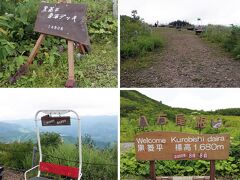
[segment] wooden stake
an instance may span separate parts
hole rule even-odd
[[[72,41],[68,41],[68,58],[69,74],[68,79],[65,85],[65,87],[73,87],[75,86],[74,73],[74,42]]]
[[[36,43],[27,61],[27,64],[32,64],[32,63],[34,59],[34,58],[38,52],[39,48],[40,50],[41,45],[44,40],[46,35],[45,34],[41,34]]]
[[[68,41],[68,57],[69,71],[69,79],[74,79],[74,45],[73,41]]]
[[[155,161],[153,160],[154,161],[150,161],[150,178],[151,180],[155,180],[156,179],[155,166]]]
[[[210,160],[210,180],[215,180],[215,160]]]
[[[86,53],[84,46],[85,45],[79,44],[79,48],[81,53],[84,54]]]

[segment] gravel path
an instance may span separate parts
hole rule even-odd
[[[24,180],[24,178],[23,173],[17,172],[12,170],[6,169],[4,169],[3,180]]]
[[[232,58],[220,48],[212,45],[204,41],[192,32],[186,30],[178,31],[176,29],[164,28],[159,28],[160,33],[166,41],[165,48],[160,50],[152,55],[153,63],[151,67],[150,67],[133,72],[121,72],[121,86],[124,87],[240,87],[240,61],[235,60]]]

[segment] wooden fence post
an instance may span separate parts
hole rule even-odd
[[[210,180],[215,180],[215,160],[210,160]]]
[[[154,161],[150,161],[150,176],[151,180],[155,180],[156,179],[155,166],[155,161],[153,160]]]

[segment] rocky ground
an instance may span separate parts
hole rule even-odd
[[[179,31],[175,29],[165,28],[158,28],[159,33],[163,36],[165,43],[164,49],[160,49],[154,53],[147,55],[153,62],[150,67],[133,70],[121,69],[121,86],[124,87],[240,87],[240,61],[235,60],[227,53],[220,48],[203,40],[192,31],[183,30]],[[133,59],[137,61],[139,59]],[[132,59],[126,60],[131,61]]]
[[[22,172],[18,172],[13,170],[8,169],[4,169],[3,178],[3,180],[24,180],[24,176]]]

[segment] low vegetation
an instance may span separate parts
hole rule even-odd
[[[227,51],[233,54],[235,58],[240,59],[240,27],[232,25],[231,27],[216,25],[208,25],[205,30],[202,36],[202,37],[207,39],[208,41],[219,44]]]
[[[136,11],[131,12],[133,13],[132,17],[125,16],[121,16],[120,18],[121,26],[121,44],[120,48],[121,52],[121,59],[123,60],[132,57],[140,56],[146,53],[147,52],[152,51],[155,49],[162,47],[163,43],[163,42],[159,35],[146,23],[138,16]]]
[[[83,146],[82,150],[83,154],[83,166],[82,171],[84,179],[117,179],[117,144],[110,145],[102,149],[100,149],[94,146],[94,142],[88,135],[83,141]],[[51,133],[41,134],[43,154],[43,161],[62,165],[78,167],[78,145],[70,144],[65,144],[63,143],[59,134]],[[16,142],[9,144],[4,144],[0,143],[0,164],[4,166],[24,171],[32,167],[33,148],[35,144],[32,141],[20,143]],[[38,162],[38,151],[37,153],[35,164],[39,163]],[[29,175],[32,176],[36,175],[36,172]],[[54,176],[53,177],[60,179],[60,177]]]
[[[210,161],[198,160],[196,161],[156,161],[156,174],[163,176],[174,176],[172,175],[179,176],[205,176],[209,175],[210,169]],[[127,179],[136,179],[136,176],[142,177],[138,179],[143,179],[149,175],[149,161],[137,161],[135,157],[135,150],[131,148],[131,150],[121,155],[121,173],[122,179],[126,178]],[[231,149],[230,156],[227,160],[216,161],[216,171],[217,179],[223,179],[234,180],[240,178],[240,169],[239,171],[240,163],[240,159],[239,155],[240,151],[239,146],[240,144],[231,145]]]
[[[17,1],[1,0],[0,5],[0,87],[63,87],[68,77],[67,49],[66,40],[60,38],[48,36],[44,42],[34,62],[26,76],[24,76],[15,84],[11,85],[8,80],[27,59],[34,46],[40,34],[33,31],[33,30],[40,2],[35,0],[19,0]],[[113,17],[112,6],[112,0],[102,0],[97,3],[93,0],[73,0],[72,3],[84,3],[88,5],[87,22],[91,43],[91,52],[87,55],[80,55],[77,49],[75,51],[75,74],[78,87],[116,87],[117,85],[117,18]],[[51,0],[50,2],[56,3],[58,0]]]
[[[208,134],[229,133],[231,137],[231,141],[230,156],[228,160],[222,161],[216,161],[216,173],[219,179],[236,179],[240,178],[240,134],[239,130],[240,124],[240,117],[239,115],[240,109],[236,108],[230,109],[225,109],[207,112],[182,108],[173,108],[155,100],[149,98],[136,91],[121,91],[121,119],[120,123],[121,129],[121,142],[125,143],[133,142],[135,135],[145,131],[180,131],[180,129],[175,123],[175,115],[180,114],[185,114],[186,122],[186,126],[183,127],[182,131],[195,134],[199,133],[196,128],[196,117],[200,115],[207,117],[206,127],[202,131],[203,134]],[[198,160],[196,161],[157,161],[156,168],[156,174],[165,176],[179,175],[179,176],[183,175],[187,176],[194,175],[200,175],[204,176],[209,174],[209,161]],[[137,161],[135,157],[135,150],[133,148],[129,150],[123,150],[121,154],[121,172],[122,178],[133,178],[140,177],[140,179],[149,176],[149,162],[143,161]],[[168,123],[163,127],[156,125],[157,117],[161,114],[167,114]],[[220,117],[222,120],[223,125],[218,129],[213,129],[211,126],[211,119],[215,120]],[[138,120],[141,115],[145,116],[148,122],[148,127],[140,129]]]

